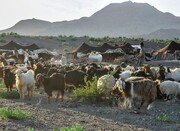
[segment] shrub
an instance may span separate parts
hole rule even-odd
[[[53,36],[49,36],[49,39],[53,39],[54,37]]]
[[[20,108],[21,107],[17,107],[13,110],[8,107],[3,107],[1,108],[0,109],[0,117],[5,118],[14,119],[18,119],[18,120],[26,118],[30,116],[31,115],[27,112],[22,111]]]
[[[28,128],[27,131],[35,131],[34,128]]]
[[[166,114],[164,113],[160,113],[160,114],[155,116],[155,119],[159,121],[168,122],[170,121],[170,117]]]
[[[66,39],[61,39],[61,42],[66,42]]]
[[[104,94],[100,93],[97,89],[97,76],[94,76],[92,79],[92,81],[87,80],[87,75],[84,79],[85,83],[85,86],[82,88],[78,88],[73,91],[73,98],[76,100],[82,100],[83,102],[87,102],[94,103],[99,102],[103,96],[105,96]]]
[[[10,32],[9,35],[19,38],[20,38],[20,35],[18,33],[14,32]]]
[[[2,33],[1,35],[0,33],[0,37],[5,37],[6,35],[6,33]]]
[[[64,48],[63,51],[68,51],[68,49],[66,48]]]
[[[0,98],[9,99],[9,98],[12,99],[19,99],[20,97],[19,93],[17,91],[14,91],[10,92],[0,92]]]
[[[6,40],[0,39],[1,44],[2,43],[6,43]]]
[[[83,131],[83,127],[79,124],[75,124],[70,127],[65,127],[60,129],[60,131]],[[59,131],[57,129],[53,129],[53,131]]]

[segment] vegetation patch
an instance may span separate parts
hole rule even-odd
[[[34,128],[28,128],[27,131],[35,131]]]
[[[0,98],[7,99],[19,99],[20,97],[19,93],[16,91],[13,91],[9,92],[0,92]]]
[[[0,117],[3,118],[16,119],[21,120],[19,119],[24,119],[30,116],[31,115],[27,112],[22,111],[20,108],[21,107],[17,107],[13,110],[8,107],[3,107],[1,108],[0,109]]]
[[[81,125],[76,123],[76,124],[73,125],[69,127],[64,127],[59,129],[57,128],[53,128],[52,131],[84,131],[82,126]],[[33,128],[28,128],[27,131],[35,131],[35,129]]]
[[[0,39],[0,43],[6,43],[6,40],[2,39]]]
[[[166,122],[170,122],[171,121],[170,117],[166,114],[162,112],[161,113],[155,116],[155,119],[159,121]]]
[[[83,127],[79,124],[75,124],[70,127],[65,127],[60,129],[60,131],[78,131],[83,131]],[[53,129],[53,131],[59,131],[58,129],[56,130],[57,129]]]
[[[85,86],[80,88],[76,88],[73,92],[73,98],[76,100],[81,100],[82,102],[86,102],[95,103],[99,102],[104,95],[105,94],[100,93],[97,89],[97,78],[95,75],[92,79],[92,81],[88,81],[86,76],[84,79],[84,80],[86,84]]]

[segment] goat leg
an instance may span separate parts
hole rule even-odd
[[[7,90],[7,92],[9,92],[9,88],[7,84],[6,86]]]
[[[50,96],[48,94],[48,102],[50,105]]]
[[[64,94],[64,90],[61,90],[61,100],[63,103]]]
[[[138,108],[139,109],[142,107],[145,101],[143,98],[140,105]]]
[[[57,103],[60,93],[58,90],[57,93],[56,101]]]
[[[13,85],[10,85],[10,91],[12,92]]]
[[[153,100],[151,98],[148,102],[147,110],[150,110],[148,109],[152,108],[152,104]]]

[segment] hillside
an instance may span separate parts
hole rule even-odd
[[[120,36],[126,36],[126,37],[142,35],[151,33],[161,29],[180,29],[180,17],[177,17],[172,14],[168,13],[164,13],[158,10],[152,6],[146,3],[136,3],[129,1],[128,2],[118,3],[113,3],[107,6],[95,13],[89,17],[84,17],[76,20],[68,21],[55,22],[53,23],[45,21],[34,19],[30,19],[21,21],[16,24],[12,27],[6,30],[0,31],[1,32],[17,32],[18,34],[35,36],[40,35],[44,36],[48,35],[52,35],[56,36],[61,35],[68,35],[83,36],[85,35],[98,37],[105,36],[111,36],[115,37]]]
[[[180,29],[162,29],[158,30],[147,35],[145,35],[141,36],[141,37],[149,39],[169,39],[180,38]]]
[[[145,48],[150,51],[151,50],[158,49],[164,47],[164,45],[170,42],[171,41],[165,40],[160,40],[156,39],[150,40],[144,40],[141,38],[133,38],[119,37],[113,38],[115,37],[97,37],[99,38],[94,37],[84,36],[80,37],[70,36],[52,36],[25,36],[19,35],[16,33],[12,33],[8,34],[2,33],[4,34],[0,34],[0,46],[8,43],[11,41],[13,41],[20,44],[21,45],[28,45],[35,44],[39,46],[41,48],[46,48],[51,50],[56,49],[61,50],[68,49],[68,51],[70,51],[74,48],[78,47],[79,46],[84,42],[92,46],[96,46],[101,45],[104,43],[108,43],[108,44],[113,46],[116,44],[118,44],[119,45],[124,43],[125,42],[129,43],[133,45],[137,45],[141,42],[143,41],[145,44]],[[176,41],[179,42],[180,42],[180,41]]]

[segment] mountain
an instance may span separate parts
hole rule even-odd
[[[12,27],[6,30],[0,32],[16,32],[22,35],[71,35],[82,36],[86,35],[99,37],[102,36],[114,36],[112,37],[121,36],[126,36],[126,37],[142,35],[151,33],[161,29],[180,29],[180,17],[177,17],[172,14],[168,13],[164,13],[158,10],[152,6],[146,3],[136,3],[129,1],[128,2],[118,3],[114,3],[110,4],[92,15],[93,16],[87,17],[83,17],[79,19],[70,21],[66,21],[56,22],[53,23],[45,21],[34,19],[24,20],[19,22]]]
[[[180,38],[180,29],[162,29],[158,30],[154,32],[150,33],[146,35],[140,36],[147,39],[153,39],[151,38],[156,39],[171,39]]]

